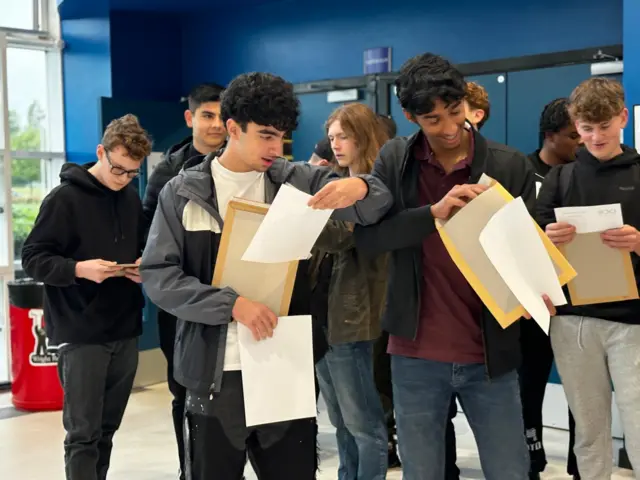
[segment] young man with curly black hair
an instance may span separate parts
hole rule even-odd
[[[277,316],[265,306],[240,296],[231,288],[214,288],[211,284],[223,222],[229,200],[233,197],[271,203],[281,185],[287,183],[314,196],[310,202],[312,208],[335,209],[334,218],[362,224],[375,223],[389,209],[392,201],[389,191],[380,181],[368,175],[341,179],[329,169],[302,163],[290,163],[282,157],[285,134],[296,129],[300,106],[291,84],[276,76],[264,73],[250,73],[235,77],[221,97],[221,112],[229,136],[226,148],[220,155],[210,154],[198,165],[184,170],[165,187],[161,193],[142,261],[141,272],[146,293],[159,307],[178,317],[174,376],[187,390],[185,432],[187,478],[195,480],[240,480],[248,453],[260,480],[313,480],[317,468],[315,419],[303,419],[248,428],[245,423],[241,367],[237,335],[238,322],[248,327],[257,339],[269,338],[277,327]]]
[[[549,336],[534,322],[524,322],[522,325],[521,344],[523,359],[520,375],[525,430],[531,461],[530,480],[539,480],[540,473],[544,471],[547,463],[543,440],[543,423],[542,412],[546,388],[553,362],[553,353]],[[568,109],[569,103],[568,98],[557,98],[546,105],[541,114],[539,124],[540,148],[528,156],[536,172],[536,191],[538,191],[545,177],[554,166],[568,164],[575,160],[581,139],[570,117]],[[573,441],[575,437],[575,423],[569,411],[569,424],[570,436],[567,465],[567,471],[576,480],[580,478],[577,469],[576,460],[573,450]]]
[[[398,97],[407,119],[417,124],[421,130],[410,137],[397,137],[382,147],[372,175],[386,183],[396,202],[384,219],[376,225],[355,228],[357,247],[372,254],[391,252],[391,265],[383,327],[390,334],[388,350],[391,357],[399,446],[404,480],[442,480],[445,475],[445,431],[452,394],[457,394],[474,433],[479,450],[484,476],[487,480],[524,480],[528,479],[529,461],[524,434],[517,370],[520,362],[519,324],[503,329],[493,317],[450,257],[436,229],[435,221],[448,219],[454,208],[461,208],[487,188],[477,184],[483,172],[497,180],[515,197],[521,196],[531,210],[535,202],[534,171],[524,155],[508,147],[487,140],[467,124],[463,102],[466,95],[466,83],[461,73],[444,58],[428,53],[412,58],[403,65],[396,83]]]

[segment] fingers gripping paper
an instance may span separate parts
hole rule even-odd
[[[280,317],[272,338],[258,342],[254,340],[249,329],[242,324],[238,325],[239,346],[242,369],[246,421],[249,426],[315,416],[315,394],[311,316],[287,317],[296,275],[298,260],[276,263],[261,263],[242,260],[242,256],[261,225],[269,209],[269,205],[242,199],[234,198],[229,203],[225,219],[212,282],[215,287],[232,287],[239,295],[267,306]]]
[[[480,183],[491,185],[489,189],[470,202],[446,222],[437,221],[436,225],[441,238],[452,259],[483,302],[502,327],[506,328],[527,313],[487,256],[479,240],[481,233],[493,216],[513,198],[500,184],[485,176]],[[560,252],[536,224],[536,228],[554,264],[560,284],[564,285],[575,276],[575,272]]]
[[[279,318],[273,337],[259,341],[254,340],[251,331],[241,324],[238,331],[244,395],[246,423],[247,427],[304,418],[316,417],[316,405],[312,340],[312,323],[311,316],[292,316]]]
[[[637,285],[630,253],[617,249],[611,248],[603,243],[599,232],[622,227],[624,225],[621,204],[611,204],[582,207],[564,207],[555,209],[556,221],[565,222],[575,226],[577,235],[571,242],[561,247],[562,252],[575,268],[578,273],[576,279],[569,283],[568,288],[573,306],[586,305],[630,300],[639,298]]]
[[[304,260],[310,257],[311,250],[334,210],[315,210],[307,205],[311,196],[285,183],[281,186],[263,221],[241,259],[245,261],[265,263],[276,263],[297,260]]]
[[[555,306],[566,305],[566,299],[556,273],[552,260],[549,256],[521,197],[518,197],[501,208],[489,221],[480,236],[480,242],[486,254],[520,303],[548,335],[550,324],[550,314],[542,296],[547,294]]]

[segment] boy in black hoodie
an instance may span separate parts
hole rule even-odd
[[[192,130],[192,136],[188,137],[180,143],[170,148],[165,157],[156,167],[150,175],[144,194],[143,207],[147,232],[150,226],[157,207],[159,194],[165,185],[180,172],[188,160],[220,150],[226,143],[227,133],[221,117],[220,96],[224,88],[215,84],[202,84],[195,87],[188,96],[188,108],[184,113],[186,123]],[[158,324],[160,347],[167,361],[167,379],[169,389],[173,397],[172,404],[172,414],[178,450],[180,469],[180,479],[184,480],[184,452],[183,427],[186,391],[173,377],[174,348],[176,329],[176,317],[158,308]]]
[[[60,175],[61,183],[44,200],[32,231],[25,242],[22,255],[23,269],[34,279],[45,284],[45,309],[47,335],[54,344],[59,345],[59,374],[64,392],[63,423],[67,433],[64,444],[66,479],[71,480],[104,480],[107,476],[114,433],[118,429],[130,395],[138,363],[137,338],[142,332],[142,310],[144,302],[137,268],[123,268],[118,265],[139,264],[143,245],[143,227],[141,203],[136,190],[129,184],[139,173],[141,163],[151,150],[151,140],[134,115],[127,115],[109,124],[97,149],[98,162],[86,165],[64,164]]]
[[[550,334],[553,351],[569,405],[576,422],[575,452],[581,477],[590,480],[610,478],[612,471],[611,405],[613,386],[625,433],[628,455],[635,469],[640,468],[640,334],[640,299],[581,306],[568,305],[558,308],[558,315],[551,320]],[[591,206],[621,203],[624,226],[601,233],[602,242],[609,247],[630,252],[636,279],[640,273],[640,232],[640,155],[635,150],[620,144],[620,130],[626,126],[628,119],[622,86],[618,82],[602,78],[592,78],[579,85],[571,95],[569,111],[586,148],[579,151],[576,162],[556,167],[546,176],[539,193],[537,204],[537,219],[555,245],[563,245],[573,241],[576,231],[572,225],[556,221],[554,208],[569,206]]]

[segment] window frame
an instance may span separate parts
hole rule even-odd
[[[1,124],[0,132],[3,137],[3,145],[10,148],[4,148],[0,150],[0,154],[3,158],[3,189],[1,190],[4,197],[2,204],[4,205],[3,219],[5,223],[7,236],[7,265],[0,263],[0,276],[13,276],[14,270],[13,233],[12,210],[12,196],[11,192],[12,184],[12,176],[10,144],[9,119],[7,79],[8,74],[7,69],[7,41],[6,34],[0,31],[0,110]]]
[[[32,4],[32,17],[31,28],[24,28],[0,26],[0,30],[6,33],[21,34],[36,34],[40,35],[50,33],[50,27],[52,23],[51,18],[51,7],[56,7],[56,4],[52,3],[56,0],[31,0]],[[30,0],[17,0],[20,1],[27,2]]]
[[[53,168],[61,166],[66,159],[62,75],[62,52],[64,45],[60,38],[59,20],[55,0],[33,0],[33,29],[29,30],[4,27],[0,27],[0,128],[0,133],[3,137],[4,148],[0,148],[0,155],[5,163],[1,180],[4,188],[3,197],[6,217],[4,219],[8,236],[0,242],[8,241],[8,265],[0,264],[0,276],[7,278],[14,278],[16,272],[21,270],[20,262],[15,260],[13,223],[12,192],[12,158],[30,158],[51,161],[52,168],[47,168],[47,175],[41,179],[45,195],[58,184],[58,175],[53,172]],[[47,101],[45,106],[47,113],[46,127],[47,137],[43,151],[11,151],[11,136],[9,130],[9,101],[7,53],[9,49],[39,50],[45,52]],[[51,138],[60,139],[56,143],[56,150],[52,146]]]
[[[6,367],[8,380],[11,381],[8,308],[9,304],[7,285],[21,269],[21,264],[14,259],[14,240],[12,180],[12,158],[36,158],[50,162],[42,182],[45,196],[57,183],[59,170],[66,159],[62,78],[62,52],[64,45],[60,38],[60,25],[55,0],[31,0],[33,4],[33,28],[29,30],[4,27],[0,27],[0,133],[2,140],[0,154],[4,165],[0,175],[0,195],[5,198],[0,199],[0,205],[4,205],[5,210],[0,221],[6,222],[7,234],[4,238],[0,238],[0,245],[7,241],[7,265],[0,264],[0,326],[3,330],[0,334],[0,342],[3,338],[7,353],[0,360]],[[9,48],[20,48],[32,50],[42,50],[46,51],[47,125],[47,140],[42,146],[46,151],[12,151],[9,127],[9,101],[7,52]],[[60,149],[53,150],[51,138],[60,138],[54,145]],[[0,385],[6,380],[0,377]]]

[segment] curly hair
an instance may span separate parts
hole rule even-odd
[[[221,96],[221,114],[224,124],[231,118],[240,125],[243,131],[246,131],[247,124],[252,123],[263,126],[270,126],[282,132],[291,132],[297,128],[300,108],[299,102],[293,90],[293,85],[282,78],[268,73],[258,73],[254,72],[240,75],[233,79]]]
[[[111,151],[120,146],[124,147],[130,157],[136,160],[141,161],[151,153],[152,147],[152,141],[146,130],[141,126],[137,117],[132,114],[127,114],[110,122],[104,132],[101,143],[107,151]]]
[[[556,133],[572,124],[571,118],[568,111],[569,101],[567,98],[557,98],[550,102],[544,107],[540,117],[539,128],[539,137],[540,145],[543,144],[546,134],[551,133]]]
[[[484,87],[475,82],[470,81],[466,83],[466,96],[465,98],[471,108],[478,110],[482,110],[484,112],[484,116],[477,126],[479,131],[486,122],[487,122],[490,116],[490,105],[488,93]]]
[[[618,81],[600,77],[595,77],[584,81],[574,89],[570,97],[569,112],[574,121],[580,120],[591,123],[605,122],[622,113],[625,107],[625,94],[622,86]]]
[[[466,82],[461,72],[452,65],[449,61],[442,57],[431,53],[426,53],[413,57],[402,65],[399,75],[395,82],[397,96],[403,109],[414,116],[428,114],[435,108],[435,104],[438,99],[444,102],[447,106],[462,101],[466,94]]]

